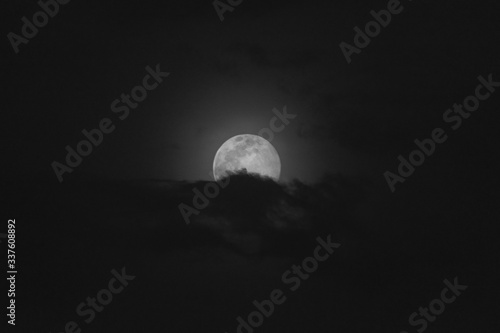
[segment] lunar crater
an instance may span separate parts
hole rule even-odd
[[[245,134],[233,137],[224,142],[217,152],[213,164],[214,179],[218,180],[228,175],[228,171],[231,172],[244,171],[269,177],[278,182],[281,170],[281,164],[279,156],[275,148],[266,140],[256,135]]]

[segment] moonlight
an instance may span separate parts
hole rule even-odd
[[[266,176],[278,181],[280,176],[281,164],[279,156],[275,148],[268,141],[257,135],[244,134],[233,137],[227,140],[218,150],[214,158],[213,167],[214,178],[218,180],[227,175],[227,172],[234,172],[246,170],[249,173],[255,173],[262,176]]]

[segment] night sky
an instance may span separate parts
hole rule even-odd
[[[130,179],[144,178],[190,180],[207,179],[216,150],[229,137],[243,133],[254,134],[269,125],[274,107],[280,111],[286,106],[289,113],[298,115],[272,142],[282,158],[282,179],[315,182],[325,173],[366,174],[374,177],[395,164],[397,155],[412,149],[412,141],[438,126],[443,112],[473,89],[477,76],[491,74],[499,62],[493,42],[499,33],[494,27],[494,10],[486,11],[478,6],[443,2],[429,6],[429,2],[401,3],[405,11],[394,16],[390,24],[359,54],[352,54],[352,62],[348,65],[339,45],[342,41],[353,44],[354,26],[362,26],[371,18],[369,11],[382,6],[350,1],[343,4],[286,2],[261,3],[246,2],[232,12],[226,12],[222,23],[210,2],[189,3],[144,1],[140,4],[117,2],[90,4],[75,2],[62,6],[59,13],[27,44],[21,44],[17,56],[8,51],[7,92],[11,112],[7,147],[23,156],[13,165],[15,174],[22,176],[54,174],[50,165],[54,161],[64,162],[66,144],[74,147],[83,138],[81,130],[96,128],[101,118],[110,118],[117,127],[71,175],[66,174],[64,178],[78,177],[84,174]],[[122,120],[111,109],[111,102],[142,82],[147,66],[157,66],[171,74]],[[27,2],[12,8],[10,30],[19,33],[22,22],[17,19],[37,9]],[[455,141],[440,156],[463,148]],[[470,122],[485,120],[492,112],[482,112]],[[468,130],[477,130],[481,125],[470,125]]]
[[[289,293],[289,307],[255,332],[328,332],[356,332],[370,330],[374,332],[417,332],[408,326],[407,316],[439,294],[443,279],[461,276],[472,286],[442,316],[442,323],[428,328],[427,332],[494,332],[498,327],[498,306],[488,295],[500,292],[493,284],[498,266],[498,122],[500,83],[484,86],[484,80],[500,82],[500,8],[497,2],[402,0],[390,23],[348,60],[339,45],[343,42],[355,46],[355,27],[362,29],[373,19],[371,12],[386,9],[390,1],[244,1],[220,19],[212,1],[69,1],[29,42],[19,44],[17,54],[8,37],[10,32],[22,36],[23,16],[31,20],[40,7],[35,1],[12,1],[2,4],[3,130],[2,140],[5,217],[20,220],[19,238],[25,237],[19,261],[25,260],[26,282],[51,266],[58,268],[25,289],[26,314],[19,308],[19,322],[44,332],[57,332],[74,315],[74,306],[107,284],[110,269],[126,265],[139,276],[128,297],[131,303],[146,301],[146,291],[179,302],[169,307],[169,314],[183,312],[168,326],[178,332],[189,332],[205,328],[192,317],[205,321],[207,332],[236,332],[235,316],[249,312],[252,300],[279,286],[281,273],[313,252],[316,237],[329,231],[341,245],[338,256],[295,300]],[[291,116],[270,141],[281,158],[280,190],[267,183],[244,182],[214,200],[210,207],[186,226],[177,205],[192,202],[192,189],[212,179],[212,163],[219,146],[237,134],[257,134],[285,111]],[[109,317],[87,327],[81,332],[127,331],[119,316],[129,317],[132,333],[144,328],[160,331],[163,301],[159,296],[139,312],[146,323],[131,318],[134,309],[123,301]],[[417,147],[414,141],[430,139],[435,128],[442,128],[446,137],[414,172],[391,188],[385,172],[398,176],[399,155],[406,159]],[[81,163],[58,179],[53,162],[66,165],[66,145],[76,150],[86,131],[97,129],[104,118],[112,129]],[[469,116],[453,121],[443,115],[470,95],[474,96],[480,83],[484,98]],[[153,86],[142,101],[127,107],[121,96],[144,84]],[[347,308],[334,310],[338,317],[326,320],[325,296],[342,298]],[[37,292],[55,276],[65,276],[70,273],[61,293],[54,284],[38,296]],[[163,265],[178,268],[168,279],[169,291],[160,288]],[[335,275],[336,269],[344,270],[334,287],[317,288]],[[294,324],[289,320],[301,313],[317,326]],[[51,295],[51,314],[37,305]],[[277,208],[286,223],[277,222],[269,207]],[[234,283],[217,275],[221,272],[242,280]],[[207,289],[196,285],[196,275],[202,275]],[[193,292],[184,298],[175,285]],[[413,297],[414,303],[397,297],[398,293]],[[230,303],[231,295],[240,293],[240,300]],[[243,201],[257,200],[251,210]],[[150,74],[155,71],[164,73],[156,80]]]

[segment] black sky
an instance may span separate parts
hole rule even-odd
[[[307,4],[297,2],[243,3],[221,23],[210,1],[185,4],[147,1],[143,2],[71,3],[61,7],[60,12],[26,45],[21,45],[19,54],[9,53],[7,96],[10,108],[7,146],[13,153],[22,151],[22,160],[12,161],[15,174],[25,177],[34,173],[49,176],[53,160],[64,162],[66,144],[74,147],[83,137],[80,130],[95,128],[101,118],[110,117],[117,127],[104,141],[68,178],[89,174],[116,178],[207,179],[216,150],[227,138],[240,133],[254,134],[268,125],[274,108],[298,115],[273,141],[282,159],[284,180],[298,178],[312,183],[327,173],[361,174],[374,176],[394,165],[397,155],[411,151],[413,139],[428,135],[433,128],[440,126],[442,113],[454,103],[462,101],[475,86],[477,76],[493,73],[498,63],[493,1],[490,11],[474,4],[424,1],[402,3],[404,10],[359,54],[354,54],[352,64],[347,63],[338,45],[343,41],[353,44],[354,26],[362,26],[370,20],[370,9],[381,10],[386,4],[316,2]],[[171,74],[122,122],[109,108],[112,101],[142,82],[146,67],[157,65]],[[20,17],[37,10],[37,6],[26,3],[12,8],[7,31],[20,32]],[[487,102],[478,115],[467,124],[468,130],[483,133],[492,114]],[[462,149],[454,139],[441,155]]]
[[[497,315],[498,217],[498,134],[499,87],[456,131],[443,121],[443,113],[475,92],[479,75],[500,82],[499,7],[498,2],[402,0],[403,10],[348,64],[339,46],[342,41],[353,45],[354,29],[372,20],[370,11],[386,9],[387,1],[244,1],[221,22],[211,1],[71,1],[16,54],[7,37],[10,31],[20,34],[23,16],[31,17],[39,8],[35,1],[10,1],[0,6],[4,39],[1,62],[4,67],[2,121],[3,180],[6,212],[23,220],[25,271],[23,302],[30,312],[28,327],[55,331],[73,316],[77,302],[100,289],[110,269],[126,265],[138,276],[137,284],[87,331],[159,331],[166,327],[179,332],[235,330],[235,316],[247,313],[253,299],[262,298],[278,284],[281,272],[311,253],[311,240],[330,231],[343,248],[272,320],[261,332],[402,331],[410,313],[439,293],[442,279],[463,276],[471,291],[426,332],[488,331]],[[215,153],[222,143],[236,134],[257,134],[283,108],[296,116],[272,141],[282,160],[281,180],[293,185],[251,185],[231,188],[187,227],[178,211],[178,203],[191,203],[194,188],[209,180]],[[84,137],[80,131],[96,128],[104,117],[112,120],[115,130],[60,183],[50,163],[65,163],[65,146],[75,147]],[[448,139],[392,193],[383,172],[397,173],[400,155],[407,157],[415,148],[414,139],[425,140],[437,128],[445,128]],[[143,82],[147,66],[156,67],[169,74],[125,120],[110,109],[113,101]],[[279,214],[292,219],[283,225],[275,217]]]

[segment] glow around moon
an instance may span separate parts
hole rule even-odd
[[[227,140],[218,150],[215,156],[213,164],[213,171],[215,179],[218,180],[226,176],[228,171],[234,172],[245,169],[249,173],[255,173],[272,178],[277,181],[279,180],[281,168],[281,164],[279,156],[275,148],[268,141],[257,135],[243,134],[232,137]]]

